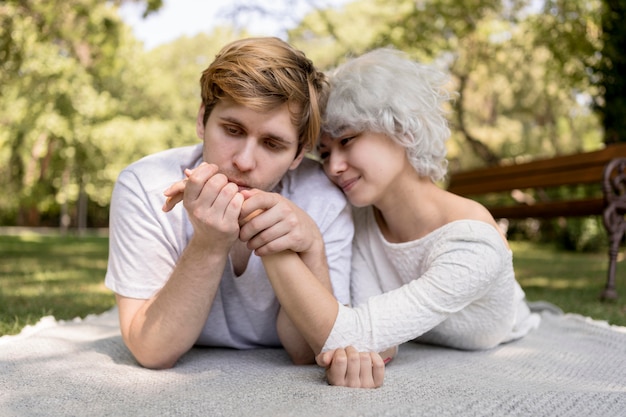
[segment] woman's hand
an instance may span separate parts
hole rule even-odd
[[[385,363],[379,354],[375,352],[359,352],[353,347],[349,347],[321,353],[315,358],[318,365],[326,368],[326,376],[330,385],[341,386],[355,388],[377,388],[383,385],[385,369]]]

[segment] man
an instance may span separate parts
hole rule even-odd
[[[148,368],[169,368],[195,344],[243,349],[282,345],[295,363],[314,363],[314,351],[280,307],[259,257],[287,250],[297,252],[319,279],[344,305],[349,303],[349,275],[353,229],[349,207],[341,192],[329,182],[318,163],[304,157],[317,138],[327,85],[324,77],[303,54],[277,38],[254,38],[236,41],[224,47],[201,77],[202,101],[197,118],[197,132],[202,145],[171,149],[145,158],[131,165],[120,174],[112,196],[110,220],[110,253],[105,285],[116,293],[123,339],[139,363]]]

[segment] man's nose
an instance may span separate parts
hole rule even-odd
[[[243,171],[247,171],[251,170],[255,167],[256,161],[256,156],[257,148],[256,143],[252,140],[246,140],[239,149],[238,149],[233,158],[233,163],[238,170]]]

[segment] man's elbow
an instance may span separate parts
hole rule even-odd
[[[141,366],[148,369],[157,370],[171,369],[175,366],[180,356],[168,355],[164,355],[163,353],[157,354],[152,353],[148,352],[140,352],[135,349],[129,348],[135,359]]]
[[[157,361],[143,360],[136,357],[135,358],[142,367],[153,370],[163,370],[170,369],[174,367],[177,361]]]

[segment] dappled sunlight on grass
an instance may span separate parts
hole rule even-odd
[[[104,311],[114,306],[114,295],[104,285],[104,277],[107,265],[108,241],[107,237],[69,237],[25,234],[18,236],[0,236],[0,335],[18,333],[24,325],[33,324],[46,315],[53,315],[58,319],[70,319]]]
[[[59,319],[67,320],[105,311],[115,305],[114,296],[103,284],[107,264],[108,240],[105,236],[75,237],[26,235],[22,236],[0,236],[0,335],[18,333],[24,325],[33,324],[46,315],[53,315]],[[606,320],[613,324],[626,325],[626,263],[618,262],[616,288],[621,297],[617,301],[599,302],[599,296],[605,284],[608,263],[606,252],[578,253],[559,250],[550,245],[542,245],[525,242],[511,242],[517,279],[524,290],[529,301],[543,300],[555,304],[566,312],[573,312],[600,320]]]
[[[579,314],[601,320],[606,320],[613,324],[626,325],[626,265],[623,261],[624,257],[622,251],[617,263],[616,286],[619,296],[617,300],[600,301],[600,295],[607,281],[608,256],[605,251],[594,253],[569,252],[558,249],[551,245],[522,242],[510,242],[514,255],[514,265],[517,280],[525,291],[528,300],[535,301],[542,300],[551,302],[566,311]]]
[[[557,289],[574,288],[587,288],[594,283],[589,279],[559,279],[542,276],[536,276],[530,278],[522,279],[518,279],[520,285],[525,286],[540,287]]]

